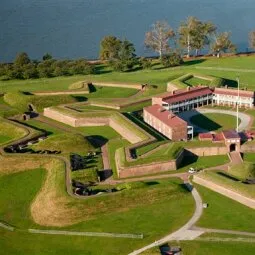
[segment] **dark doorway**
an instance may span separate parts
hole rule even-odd
[[[236,144],[231,144],[230,147],[230,152],[235,151],[236,151]]]

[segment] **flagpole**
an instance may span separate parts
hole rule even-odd
[[[236,124],[236,130],[238,133],[239,129],[238,131],[239,121],[239,107],[240,93],[240,84],[239,77],[237,77],[238,92],[237,103],[237,109]]]

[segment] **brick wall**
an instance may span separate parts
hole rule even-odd
[[[211,156],[220,155],[224,155],[228,153],[228,151],[227,147],[219,147],[216,146],[212,147],[208,147],[190,148],[185,148],[185,155],[190,156],[193,154],[197,155],[198,156]]]

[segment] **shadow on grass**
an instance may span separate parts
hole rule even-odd
[[[233,181],[239,182],[240,180],[237,178],[229,175],[223,172],[217,172],[217,174],[224,177],[229,179]]]
[[[206,61],[206,59],[191,59],[193,60],[188,60],[183,63],[183,66],[189,66],[193,65],[200,64]]]
[[[95,74],[97,75],[110,73],[114,72],[111,70],[106,70],[106,66],[102,65],[95,65]]]
[[[236,80],[225,79],[224,77],[225,81],[224,85],[227,85],[228,87],[237,88],[238,84]]]
[[[88,100],[88,98],[84,96],[76,95],[72,95],[73,98],[78,102],[84,102]]]
[[[180,168],[186,167],[192,164],[196,163],[199,158],[197,155],[193,154],[192,155],[186,156],[185,155],[179,167]]]
[[[199,113],[191,118],[190,121],[197,126],[204,129],[208,131],[214,131],[219,129],[223,127],[206,116],[202,114]]]
[[[103,146],[104,145],[108,142],[108,139],[102,136],[98,135],[92,135],[90,136],[86,136],[86,137],[90,143],[91,143],[94,148],[98,148]]]

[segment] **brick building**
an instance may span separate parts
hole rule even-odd
[[[154,104],[154,105],[146,107],[143,109],[143,113],[144,121],[161,133],[170,139],[174,141],[187,140],[187,122],[183,120],[174,114],[170,111],[168,111],[164,108],[158,104]]]

